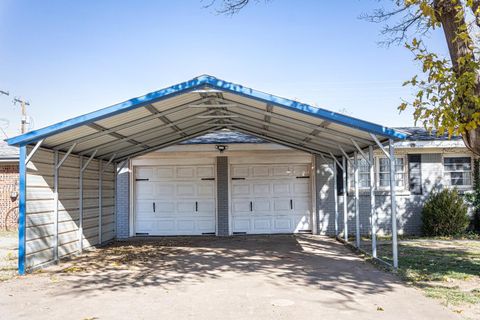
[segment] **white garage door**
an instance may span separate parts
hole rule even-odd
[[[310,165],[304,164],[298,164],[284,165],[277,164],[273,165],[233,165],[231,169],[232,189],[232,225],[234,233],[262,234],[307,232],[311,231],[311,202]]]
[[[135,228],[137,234],[162,235],[198,235],[215,233],[215,196],[214,166],[206,165],[204,166],[170,166],[136,167],[135,174],[135,205],[136,219]]]

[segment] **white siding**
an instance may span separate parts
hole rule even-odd
[[[26,199],[26,264],[27,268],[37,267],[46,263],[53,262],[54,258],[55,231],[54,200],[54,151],[40,148],[35,154],[27,166]],[[80,251],[79,236],[80,170],[80,158],[75,155],[70,155],[63,164],[58,173],[58,256],[61,258]],[[84,228],[82,237],[84,249],[98,244],[99,222],[99,160],[93,159],[84,173],[84,209],[83,222]],[[113,239],[115,235],[114,220],[114,165],[110,164],[103,173],[102,195],[102,242]],[[59,152],[59,160],[63,157],[65,153]],[[32,148],[28,147],[26,152],[30,152]]]

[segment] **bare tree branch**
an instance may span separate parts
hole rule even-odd
[[[378,41],[379,45],[389,46],[393,44],[397,45],[402,44],[408,39],[411,34],[420,35],[424,35],[428,33],[429,29],[428,20],[424,17],[419,9],[408,6],[400,5],[397,2],[395,9],[389,10],[383,8],[377,9],[371,14],[364,14],[360,16],[360,19],[375,23],[384,23],[389,20],[396,19],[392,24],[385,24],[380,32],[382,36],[386,36],[385,40]]]
[[[210,0],[209,4],[205,5],[206,8],[216,6],[217,2],[221,2],[220,8],[217,8],[216,11],[219,14],[233,15],[238,13],[239,12],[250,3],[253,2],[258,2],[261,0]],[[270,0],[265,0],[263,1],[267,2]]]

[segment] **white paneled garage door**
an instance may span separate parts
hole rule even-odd
[[[178,166],[170,165],[168,166],[136,167],[135,174],[135,210],[136,214],[135,225],[136,234],[163,235],[198,235],[215,233],[215,192],[214,165],[190,166]]]
[[[291,233],[311,231],[311,206],[310,164],[297,164],[241,165],[232,165],[231,169],[232,189],[232,223],[233,233],[265,234],[276,233]]]

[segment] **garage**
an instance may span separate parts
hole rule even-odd
[[[358,159],[365,159],[372,175],[374,171],[373,149],[379,149],[389,161],[391,227],[394,267],[397,263],[396,240],[395,165],[392,141],[406,138],[407,134],[373,123],[256,90],[210,76],[205,75],[80,116],[8,139],[7,143],[20,147],[19,181],[19,244],[18,269],[20,274],[57,262],[62,259],[115,240],[139,236],[233,236],[239,234],[310,233],[331,235],[349,242],[352,235],[358,248],[360,239],[360,212],[358,186]],[[376,215],[375,188],[372,177],[369,189],[372,201],[362,220],[372,231],[372,246],[375,246]]]

